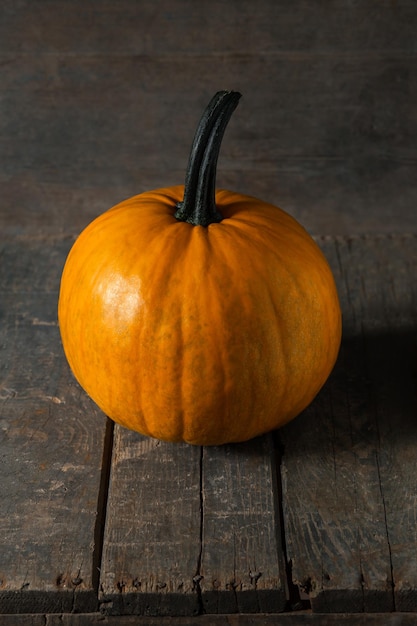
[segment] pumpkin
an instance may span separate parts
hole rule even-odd
[[[166,441],[210,445],[244,441],[282,426],[301,412],[312,401],[328,377],[335,362],[341,341],[341,313],[333,276],[324,255],[305,229],[285,211],[258,199],[215,187],[217,160],[224,131],[241,94],[227,91],[215,94],[204,113],[196,132],[184,185],[152,190],[126,200],[97,217],[79,236],[70,251],[63,270],[59,296],[58,315],[64,351],[74,375],[86,392],[111,419],[129,429]]]

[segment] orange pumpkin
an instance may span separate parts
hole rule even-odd
[[[193,145],[185,185],[146,192],[122,202],[95,219],[80,235],[70,252],[63,271],[58,311],[62,342],[69,363],[78,382],[108,416],[125,427],[159,439],[205,445],[244,441],[281,426],[301,412],[314,398],[333,368],[341,341],[341,313],[333,276],[323,253],[299,223],[281,209],[254,198],[223,190],[215,192],[216,163],[224,130],[241,94],[221,91],[211,101],[199,125]]]

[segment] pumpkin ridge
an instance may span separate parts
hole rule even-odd
[[[142,347],[141,351],[151,359],[149,372],[143,370],[141,374],[144,390],[153,385],[155,398],[143,395],[142,403],[149,430],[155,434],[160,418],[163,413],[164,397],[170,395],[166,418],[171,440],[180,440],[182,436],[184,418],[182,408],[182,403],[184,376],[184,349],[183,304],[185,287],[182,267],[187,266],[190,250],[190,238],[193,228],[177,229],[174,237],[170,235],[171,225],[169,225],[160,233],[158,249],[151,252],[158,257],[158,262],[148,269],[145,279],[148,291],[148,304],[151,314],[141,329],[140,342]],[[177,424],[176,419],[181,419],[182,424]],[[160,432],[158,438],[164,438]],[[175,430],[171,428],[175,422]]]

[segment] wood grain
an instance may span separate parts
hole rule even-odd
[[[285,449],[282,461],[287,550],[292,563],[294,581],[309,594],[314,610],[327,612],[394,610],[417,610],[414,592],[417,582],[414,527],[416,480],[415,456],[413,452],[416,440],[415,355],[416,237],[338,238],[324,246],[335,270],[343,308],[345,334],[339,359],[332,376],[314,403],[298,418],[280,432]]]
[[[63,4],[56,0],[43,0],[34,5],[30,0],[10,1],[4,3],[2,20],[0,24],[0,54],[54,54],[135,55],[159,56],[163,55],[230,54],[256,55],[261,53],[302,52],[310,55],[331,53],[359,55],[359,49],[371,53],[387,54],[387,47],[397,56],[415,50],[415,34],[414,30],[415,6],[413,0],[404,0],[400,3],[394,3],[390,0],[381,0],[377,7],[369,2],[348,4],[342,0],[331,0],[328,4],[313,6],[305,0],[262,1],[254,12],[251,0],[225,4],[223,0],[201,0],[197,8],[191,11],[187,0],[160,0],[157,7],[149,0],[138,5],[130,0],[120,0],[116,3],[106,0],[85,5],[76,0]],[[263,34],[257,40],[255,34]]]
[[[282,495],[288,571],[315,611],[417,611],[415,414],[416,245],[416,171],[417,121],[416,6],[415,0],[311,3],[304,0],[273,0],[231,2],[202,0],[191,10],[188,1],[111,1],[6,0],[0,4],[0,420],[0,612],[40,611],[39,615],[7,617],[35,624],[114,622],[118,613],[187,613],[189,624],[203,610],[282,610],[284,593],[277,494],[269,438],[214,451],[157,445],[116,428],[106,534],[102,541],[112,428],[75,383],[62,356],[56,319],[56,301],[61,265],[74,238],[93,218],[124,198],[156,187],[182,183],[195,124],[208,100],[216,89],[238,88],[244,96],[227,130],[219,161],[218,186],[254,195],[285,208],[317,236],[335,271],[344,311],[344,341],[334,373],[312,406],[282,432]],[[294,623],[331,624],[331,615],[287,616]],[[217,617],[218,623],[251,623],[256,617],[231,615]],[[105,615],[75,616],[66,611],[96,611],[99,597]],[[386,624],[410,623],[410,615],[385,615]],[[362,623],[362,616],[347,616],[336,623]],[[378,617],[363,616],[364,623],[378,623]]]
[[[199,613],[199,602],[195,578],[197,574],[200,549],[201,512],[200,507],[200,448],[196,447],[163,443],[117,427],[115,431],[114,449],[101,570],[100,595],[101,608],[106,614],[191,615]]]
[[[172,445],[154,441],[122,429],[117,429],[110,487],[101,576],[101,608],[108,615],[127,614],[182,615],[202,613],[275,612],[284,610],[286,604],[285,581],[282,575],[282,562],[276,488],[276,469],[271,438],[262,438],[248,444],[203,449],[185,445]]]
[[[251,3],[200,2],[198,10],[189,11],[187,2],[161,1],[157,11],[152,3],[112,2],[105,0],[87,6],[78,0],[64,4],[49,0],[33,3],[25,1],[1,3],[0,44],[2,95],[0,109],[2,213],[1,228],[11,235],[33,233],[77,233],[89,220],[124,198],[157,187],[182,183],[195,125],[210,96],[220,88],[237,88],[245,95],[228,129],[220,157],[218,185],[263,198],[289,211],[313,233],[411,232],[415,229],[414,210],[417,199],[415,184],[417,115],[414,103],[417,96],[415,33],[417,10],[414,2],[379,2],[377,10],[373,2],[349,3],[333,0],[327,10],[302,1],[261,2],[254,14]]]
[[[57,290],[60,270],[69,244],[65,240],[55,248],[45,247],[44,243],[2,245],[0,256],[0,429],[1,452],[0,459],[0,527],[0,613],[92,611],[97,608],[97,547],[94,540],[97,536],[98,510],[102,463],[105,441],[105,419],[80,390],[71,376],[61,348],[56,317]]]
[[[177,617],[104,616],[100,613],[88,614],[36,615],[12,615],[4,616],[2,622],[3,626],[197,626],[262,626],[381,626],[415,626],[415,613],[404,613],[344,614],[331,615],[327,614],[315,614],[299,611],[292,613],[281,614],[237,615],[204,615],[197,617]]]
[[[203,611],[209,613],[249,613],[253,612],[272,613],[283,611],[287,605],[286,582],[282,549],[276,478],[277,471],[273,440],[271,436],[264,436],[247,443],[204,449],[202,471],[202,504],[203,512],[202,545],[200,573],[202,577],[200,583]]]

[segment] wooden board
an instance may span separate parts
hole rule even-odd
[[[200,475],[201,455],[200,448],[183,445],[169,444],[141,436],[136,433],[116,427],[101,571],[100,594],[101,609],[107,614],[190,615],[199,613],[199,602],[197,589],[200,548],[201,510],[200,495]]]
[[[275,613],[286,609],[287,600],[284,557],[282,549],[275,450],[272,436],[264,436],[247,443],[204,449],[202,469],[202,501],[203,513],[200,591],[203,611],[207,613]]]
[[[1,3],[0,44],[2,97],[0,115],[2,213],[2,231],[10,233],[77,233],[90,219],[126,197],[156,187],[182,183],[195,125],[210,96],[220,88],[240,89],[244,96],[227,130],[219,162],[218,185],[248,193],[284,207],[314,233],[411,232],[415,228],[413,211],[417,201],[415,178],[417,115],[414,105],[417,95],[415,36],[417,9],[413,0],[353,3],[335,1],[327,8],[313,6],[303,0],[260,3],[255,13],[251,2],[229,3],[201,0],[198,10],[189,11],[189,2],[160,1],[157,11],[152,3],[113,2],[103,0],[91,6],[76,0],[69,3],[20,1]]]
[[[100,555],[100,525],[102,518],[98,511],[100,494],[102,461],[106,444],[106,421],[73,380],[62,352],[56,317],[57,291],[60,272],[69,244],[67,239],[51,247],[42,242],[32,241],[2,245],[0,252],[0,468],[0,613],[93,611],[97,606],[98,567]]]
[[[201,613],[278,611],[284,609],[286,601],[284,581],[281,576],[281,561],[275,487],[275,468],[270,438],[260,439],[250,444],[202,449],[198,447],[157,442],[121,429],[117,429],[108,504],[107,520],[101,572],[101,608],[107,614],[191,615]]]
[[[414,344],[410,341],[415,322],[415,237],[320,238],[320,242],[335,271],[345,316],[345,337],[339,362],[329,383],[308,411],[280,433],[285,447],[282,462],[285,529],[294,582],[310,595],[313,607],[317,611],[414,609],[416,584],[414,550],[415,439],[412,413]],[[72,379],[60,351],[55,309],[59,273],[71,240],[57,241],[51,248],[36,240],[4,244],[1,259],[2,346],[6,358],[2,359],[2,499],[3,523],[1,608],[3,612],[95,610],[101,515],[94,524],[99,499],[104,497],[106,472],[100,480],[101,459],[106,445],[103,418]],[[274,457],[268,436],[247,444],[206,449],[160,444],[117,427],[101,578],[100,602],[105,613],[194,613],[202,611],[281,610],[285,607]],[[24,354],[27,366],[19,367]]]
[[[83,54],[107,56],[111,53],[119,55],[176,56],[211,54],[235,54],[255,55],[280,52],[320,54],[359,54],[360,48],[374,54],[386,54],[388,48],[398,56],[414,49],[414,35],[415,3],[411,0],[404,0],[399,4],[393,4],[391,0],[380,0],[377,8],[368,1],[357,4],[348,4],[342,0],[332,0],[331,6],[314,6],[302,0],[261,1],[255,13],[251,0],[225,5],[223,0],[203,0],[191,11],[187,0],[160,0],[157,9],[152,2],[143,2],[139,7],[130,0],[105,0],[86,6],[74,0],[64,5],[58,1],[42,0],[35,5],[29,0],[20,0],[19,3],[7,3],[3,9],[3,18],[0,24],[0,54],[14,53]],[[262,39],[258,40],[253,36],[257,33],[263,33]],[[313,28],[321,26],[318,32]]]
[[[298,611],[294,613],[247,615],[201,615],[197,617],[159,617],[130,615],[120,616],[104,616],[100,613],[51,615],[3,615],[2,626],[382,626],[415,626],[416,613],[359,613],[343,614],[315,613]]]
[[[415,614],[378,614],[356,615],[340,614],[336,615],[316,614],[305,614],[290,613],[283,615],[242,615],[200,616],[197,622],[195,618],[170,617],[164,618],[120,618],[110,618],[103,620],[103,616],[91,618],[83,615],[78,620],[76,616],[63,616],[59,622],[58,616],[51,616],[46,626],[169,626],[286,626],[411,626],[415,626]]]
[[[330,379],[314,403],[298,418],[282,430],[280,435],[284,448],[282,464],[287,552],[292,564],[293,580],[310,595],[313,610],[334,612],[349,611],[416,610],[417,569],[415,523],[415,495],[417,488],[415,365],[416,329],[416,236],[339,238],[322,242],[335,271],[343,308],[345,333],[339,360]]]
[[[382,626],[415,626],[415,613],[369,614],[313,614],[309,612],[296,612],[276,615],[267,614],[251,615],[210,615],[195,617],[176,617],[104,616],[100,613],[90,614],[35,615],[13,615],[3,616],[2,626]]]

